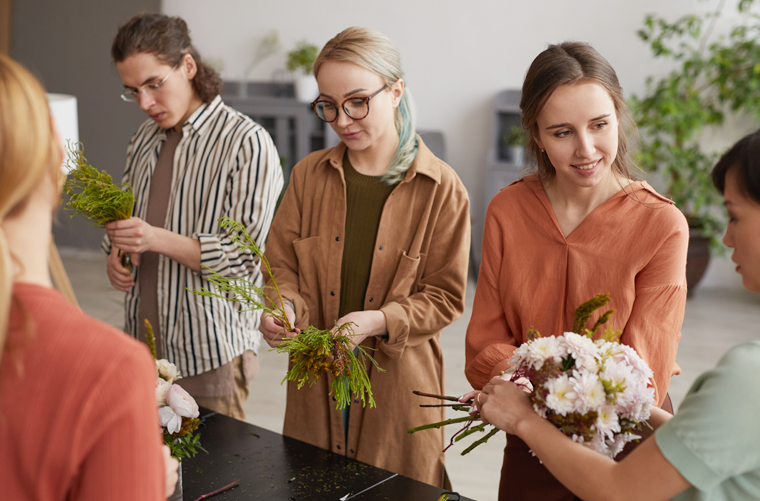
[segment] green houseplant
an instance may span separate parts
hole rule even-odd
[[[315,98],[318,93],[316,82],[313,76],[313,66],[319,51],[318,47],[304,40],[296,43],[296,48],[287,54],[287,59],[286,66],[289,71],[295,73],[300,73],[295,80],[295,91],[296,97],[299,101],[310,102]]]
[[[630,101],[632,112],[641,132],[640,151],[636,154],[638,164],[647,171],[659,173],[667,184],[668,194],[685,214],[690,226],[693,244],[704,246],[705,262],[697,267],[705,271],[709,257],[708,245],[715,251],[722,250],[718,237],[725,225],[721,208],[722,199],[711,183],[710,173],[719,153],[704,150],[701,142],[702,134],[715,132],[723,125],[727,114],[748,115],[760,119],[760,18],[755,11],[755,0],[739,0],[736,14],[725,20],[725,0],[721,0],[713,11],[699,15],[686,15],[673,22],[651,15],[646,16],[643,27],[638,32],[639,38],[647,44],[656,58],[670,60],[676,67],[666,76],[648,79],[644,96],[633,96]],[[694,276],[698,250],[690,249],[691,272]],[[690,286],[697,285],[692,277]]]
[[[506,130],[502,136],[502,145],[505,151],[503,151],[505,158],[514,164],[519,165],[524,165],[524,152],[527,136],[525,131],[521,125],[514,125]]]

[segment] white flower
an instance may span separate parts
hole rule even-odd
[[[604,435],[601,433],[597,433],[593,436],[591,441],[586,443],[587,447],[588,447],[597,452],[605,455],[611,457],[609,449],[604,439]]]
[[[599,408],[598,412],[598,416],[594,427],[602,434],[612,438],[615,433],[619,433],[621,429],[615,407],[609,404],[606,404]]]
[[[646,363],[631,346],[621,344],[622,353],[627,363],[632,366],[633,371],[637,376],[639,378],[647,381],[653,377],[653,372]]]
[[[540,337],[529,343],[528,356],[529,362],[532,367],[537,370],[541,368],[545,362],[551,360],[556,363],[560,363],[562,359],[566,354],[566,346],[563,338],[552,336]]]
[[[162,427],[166,428],[167,432],[171,434],[178,432],[181,428],[182,422],[182,417],[175,413],[171,407],[166,406],[159,408],[159,415],[160,423]]]
[[[594,341],[587,337],[571,332],[564,332],[564,338],[567,345],[566,349],[573,357],[576,361],[590,358],[593,359],[597,357],[599,351]]]
[[[165,359],[155,360],[157,370],[160,377],[171,383],[180,378],[179,370],[177,368],[174,364],[169,362]]]
[[[159,377],[156,381],[155,395],[156,401],[157,406],[160,407],[166,405],[166,395],[169,390],[172,386],[171,383]]]
[[[604,387],[596,374],[576,370],[570,380],[575,392],[577,396],[577,412],[584,414],[591,410],[595,410],[606,403],[606,395]]]
[[[199,416],[199,408],[193,397],[178,385],[174,384],[168,391],[166,397],[166,402],[176,414],[183,417],[196,418]]]
[[[549,392],[546,398],[546,403],[548,407],[558,414],[564,416],[573,411],[576,407],[576,401],[577,397],[569,378],[566,374],[563,374],[546,382],[546,388]]]

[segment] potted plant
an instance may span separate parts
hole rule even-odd
[[[294,82],[296,98],[300,101],[305,102],[311,102],[318,96],[318,89],[316,81],[313,75],[313,66],[318,54],[318,47],[304,40],[296,43],[296,48],[288,53],[286,66],[289,71],[297,74]]]
[[[703,133],[712,132],[720,128],[728,111],[760,118],[760,21],[752,9],[754,0],[741,0],[738,4],[738,16],[731,18],[738,23],[729,29],[720,28],[726,35],[714,36],[714,30],[721,16],[724,2],[713,12],[702,15],[687,15],[673,22],[651,15],[647,16],[637,36],[649,45],[655,58],[668,59],[676,64],[676,69],[662,78],[648,77],[645,96],[632,96],[630,102],[634,117],[642,133],[640,150],[636,155],[637,163],[645,170],[659,174],[667,184],[668,194],[687,218],[690,228],[690,246],[687,264],[687,280],[690,291],[696,285],[707,267],[710,252],[724,252],[718,238],[725,225],[721,197],[712,184],[710,173],[719,153],[704,150],[700,140]]]
[[[507,129],[504,133],[502,137],[503,153],[503,157],[507,160],[516,165],[523,165],[525,157],[524,152],[527,137],[525,131],[522,126],[515,125]]]

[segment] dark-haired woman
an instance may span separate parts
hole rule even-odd
[[[657,194],[646,182],[635,180],[628,157],[625,131],[631,120],[614,70],[597,51],[582,42],[550,46],[535,59],[526,75],[521,97],[522,123],[530,138],[528,148],[539,170],[502,190],[490,203],[486,216],[481,270],[466,340],[466,376],[477,391],[510,366],[509,360],[532,326],[544,335],[559,335],[572,329],[575,308],[597,294],[611,293],[612,328],[623,331],[622,342],[633,347],[653,369],[657,404],[670,408],[667,392],[671,376],[680,372],[675,359],[686,300],[685,266],[689,231],[684,216],[669,200]],[[507,441],[500,488],[500,499],[541,500],[563,500],[575,497],[549,474],[518,437],[510,435]]]
[[[132,186],[136,199],[132,218],[108,224],[104,248],[109,253],[107,271],[113,287],[126,292],[125,331],[144,340],[144,319],[149,319],[157,332],[157,354],[176,364],[184,377],[182,385],[201,405],[233,417],[244,419],[243,404],[248,394],[247,385],[258,369],[258,313],[241,311],[240,304],[192,295],[192,289],[208,288],[209,270],[262,283],[258,260],[229,239],[218,221],[223,215],[242,222],[263,249],[283,181],[278,154],[268,133],[251,119],[224,104],[219,95],[223,87],[220,77],[200,60],[198,52],[192,45],[186,23],[181,18],[154,14],[140,14],[120,28],[112,46],[112,56],[125,87],[121,99],[135,103],[150,117],[134,135],[128,147],[124,181]],[[127,252],[135,266],[134,276],[122,263],[121,255]]]
[[[511,383],[496,377],[484,389],[481,398],[483,415],[493,424],[525,441],[557,479],[584,500],[720,500],[747,501],[760,499],[760,429],[757,418],[760,413],[760,341],[752,341],[733,348],[723,356],[716,368],[703,374],[694,382],[675,416],[654,408],[650,421],[656,432],[619,463],[575,443],[534,412],[526,396]],[[732,258],[747,290],[760,293],[760,130],[742,139],[720,159],[712,174],[715,185],[723,194],[730,221],[723,241],[733,252]]]

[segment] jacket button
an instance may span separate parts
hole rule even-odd
[[[336,236],[335,240],[338,241],[340,241],[340,237],[338,236]]]
[[[370,298],[369,301],[370,303],[373,302],[373,298]]]
[[[339,445],[337,445],[337,449],[340,450],[341,448],[341,446]]]
[[[334,395],[332,398],[333,401],[336,401],[336,397]]]
[[[355,399],[355,404],[358,404],[359,402],[359,400],[357,399]]]
[[[384,247],[381,245],[380,247],[379,245],[379,250],[381,250],[382,251]]]
[[[351,454],[354,454],[354,450],[352,448],[350,451]]]
[[[333,291],[330,292],[331,296],[335,296],[335,292]]]

